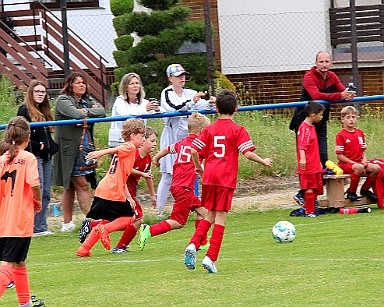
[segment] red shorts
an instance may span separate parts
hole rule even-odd
[[[303,190],[311,189],[315,190],[318,195],[324,194],[323,193],[323,187],[322,174],[323,173],[319,172],[318,173],[310,174],[300,174],[299,179],[300,177],[300,188]]]
[[[342,169],[345,174],[351,174],[353,173],[352,166],[357,163],[341,163],[337,165]]]
[[[228,212],[231,208],[232,201],[235,189],[225,187],[210,185],[202,185],[202,201],[203,205],[207,210],[214,211],[223,211]]]
[[[134,210],[135,214],[135,220],[139,220],[143,218],[143,211],[141,206],[136,198],[131,195],[135,203],[135,205],[136,205]]]
[[[201,201],[194,193],[194,191],[184,187],[175,186],[171,186],[170,190],[175,201],[174,200],[173,208],[171,214],[171,219],[177,221],[181,225],[185,225],[188,219],[189,213],[197,208],[202,207]]]

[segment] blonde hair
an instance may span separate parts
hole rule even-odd
[[[133,134],[140,134],[138,133],[144,134],[145,132],[145,125],[143,119],[139,118],[131,118],[126,120],[123,124],[122,129],[122,136],[125,141],[130,141],[130,135]]]
[[[358,113],[356,109],[352,106],[347,106],[343,108],[340,113],[341,114],[341,118],[345,118],[344,117],[349,114],[357,115]]]
[[[136,97],[138,100],[140,104],[143,98],[145,98],[145,93],[140,76],[138,74],[134,73],[129,73],[125,75],[124,75],[120,83],[119,88],[119,95],[120,95],[125,99],[123,100],[128,100],[127,89],[129,84],[133,78],[137,78],[140,84],[140,90]]]
[[[195,112],[189,117],[188,122],[188,129],[189,133],[193,133],[195,134],[200,133],[200,130],[204,128],[210,124],[210,122],[209,118],[204,115],[200,113]]]

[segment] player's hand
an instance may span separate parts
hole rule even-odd
[[[195,173],[199,176],[197,177],[202,178],[203,173],[203,169],[200,165],[200,167],[195,167]]]
[[[151,200],[152,206],[155,210],[157,207],[157,201],[156,196],[151,196]]]
[[[193,98],[193,102],[195,102],[195,103],[201,98],[207,95],[207,91],[203,92],[199,92],[195,94]]]
[[[86,157],[87,160],[97,160],[100,156],[98,151],[93,151],[95,152],[90,152]]]
[[[145,172],[142,172],[142,177],[146,178],[153,179],[153,177],[152,173],[148,172],[149,173]]]
[[[129,202],[132,209],[135,210],[136,206],[136,204],[134,200],[130,197],[126,197],[126,198]]]
[[[156,167],[160,167],[160,163],[158,159],[153,159],[152,162]]]
[[[306,159],[300,159],[299,165],[300,163],[300,168],[301,170],[305,170],[306,168]]]
[[[270,167],[272,167],[272,163],[273,163],[272,159],[268,158],[264,159],[264,162],[265,166]]]
[[[34,211],[35,213],[39,213],[40,212],[42,208],[42,204],[41,204],[40,200],[36,199],[33,200],[34,207]]]

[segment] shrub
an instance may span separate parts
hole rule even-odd
[[[110,3],[110,7],[112,12],[114,16],[119,16],[128,13],[132,12],[134,7],[134,0],[111,0]]]
[[[117,49],[121,51],[125,51],[129,50],[132,46],[134,41],[134,38],[130,35],[122,35],[114,40],[115,45]]]

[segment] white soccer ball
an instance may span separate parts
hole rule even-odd
[[[287,221],[280,221],[274,225],[272,229],[272,232],[274,240],[279,243],[289,242],[293,241],[296,235],[296,230],[295,226],[291,223]]]

